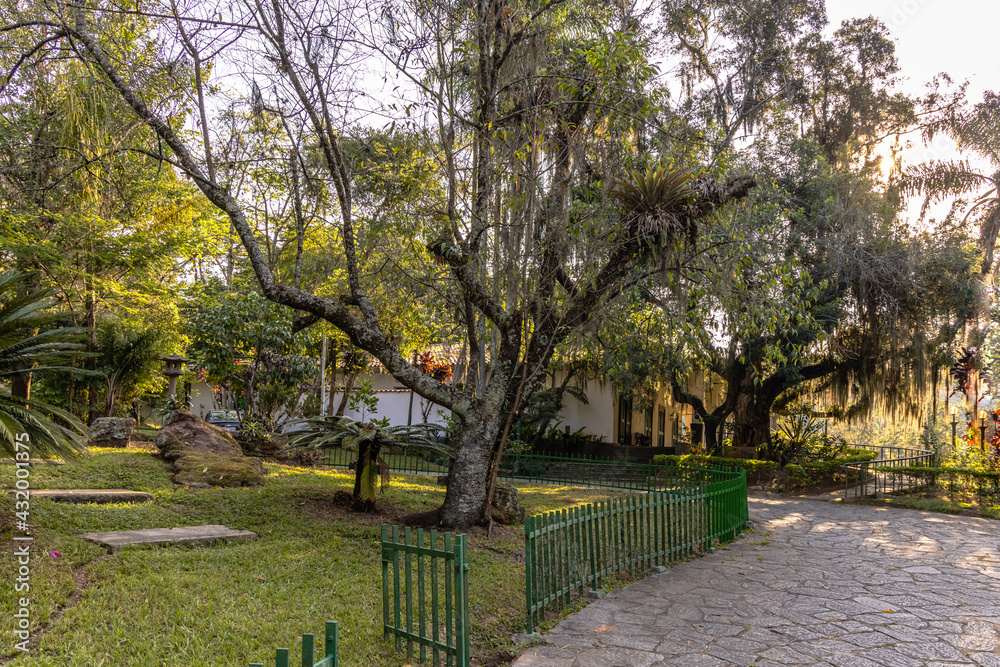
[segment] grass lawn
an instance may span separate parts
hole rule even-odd
[[[32,546],[30,605],[33,642],[29,654],[16,657],[8,665],[87,667],[143,665],[244,666],[252,661],[272,664],[275,647],[292,647],[292,664],[301,664],[296,648],[299,635],[310,631],[321,638],[325,619],[340,622],[340,657],[343,667],[407,665],[382,638],[380,524],[439,506],[445,490],[431,477],[397,475],[379,503],[382,514],[352,515],[331,500],[335,491],[352,489],[353,473],[267,464],[270,483],[264,487],[192,490],[173,485],[164,463],[145,451],[94,450],[93,456],[76,465],[32,467],[31,488],[126,488],[155,493],[155,502],[141,505],[74,505],[31,499],[31,521],[36,539]],[[498,664],[505,658],[510,636],[523,630],[524,606],[523,527],[495,527],[490,541],[482,530],[470,531],[470,603],[474,664]],[[221,524],[258,533],[257,541],[201,547],[129,547],[113,556],[77,537],[82,532],[196,525]],[[0,464],[0,537],[7,546],[3,556],[5,581],[0,586],[0,618],[11,619],[19,593],[12,590],[16,565],[12,557],[13,505],[8,489],[13,487],[14,466]],[[612,490],[518,484],[523,505],[531,513],[591,502],[623,494]],[[0,662],[19,653],[9,619],[0,625]]]

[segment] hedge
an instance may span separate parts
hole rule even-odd
[[[825,475],[841,472],[843,464],[854,463],[858,463],[871,461],[877,458],[877,453],[874,451],[853,449],[847,451],[856,452],[844,457],[837,459],[826,461],[819,461],[803,463],[801,467],[806,470],[814,470]]]
[[[689,455],[657,455],[653,457],[654,464],[661,465],[669,464],[683,466],[717,465],[742,468],[747,471],[748,484],[761,484],[773,482],[779,470],[779,464],[773,461],[688,454]],[[820,481],[842,471],[843,464],[871,461],[877,457],[877,453],[869,450],[848,449],[848,456],[830,461],[820,461],[788,465],[783,469],[797,485],[807,486],[811,481]]]
[[[748,478],[755,474],[766,472],[777,472],[778,466],[777,462],[760,460],[688,454],[689,455],[657,455],[653,457],[654,464],[661,465],[670,464],[684,466],[720,465],[724,466],[742,468],[747,471]]]
[[[958,468],[926,467],[905,466],[899,467],[879,466],[871,469],[872,471],[900,476],[906,476],[918,479],[937,489],[948,489],[951,493],[974,490],[977,496],[987,495],[1000,493],[1000,472],[996,472]]]

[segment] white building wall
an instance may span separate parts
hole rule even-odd
[[[389,423],[393,426],[424,423],[424,414],[427,414],[426,423],[445,424],[442,415],[450,416],[451,412],[442,406],[433,403],[413,392],[411,408],[411,393],[409,389],[386,388],[377,388],[387,383],[373,381],[378,402],[376,411],[365,416],[367,420],[389,417]],[[344,411],[344,416],[358,421],[362,418],[361,412],[348,409]],[[344,392],[335,392],[333,404],[335,409],[340,403]]]
[[[214,409],[214,390],[211,384],[201,381],[196,381],[191,383],[191,412],[200,417],[205,418],[210,410]]]
[[[559,428],[564,429],[568,426],[572,433],[581,428],[587,433],[603,439],[607,443],[614,442],[615,415],[614,410],[616,397],[611,382],[588,379],[583,388],[589,403],[585,404],[565,393],[563,401],[563,408],[559,414]],[[556,371],[556,382],[560,384],[565,376],[562,372]]]

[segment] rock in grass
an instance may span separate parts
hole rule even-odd
[[[204,421],[186,410],[176,410],[168,422],[158,433],[155,443],[165,459],[173,461],[175,482],[195,488],[245,486],[265,484],[266,472],[260,459],[245,456],[236,442],[229,433]]]
[[[168,422],[158,432],[155,443],[163,457],[169,460],[175,459],[192,452],[213,454],[223,456],[242,456],[242,450],[230,434],[224,430],[208,423],[186,410],[175,410]]]
[[[104,417],[95,419],[91,427],[90,447],[106,447],[127,448],[136,423],[134,419],[128,418],[121,418]]]
[[[265,484],[266,472],[260,459],[251,457],[221,456],[209,453],[197,453],[191,452],[174,460],[175,473],[174,482],[196,488],[202,488],[218,486],[225,487],[254,486]]]
[[[509,483],[497,481],[492,501],[493,516],[496,521],[503,524],[512,524],[521,523],[525,520],[526,512],[519,502],[517,489]]]

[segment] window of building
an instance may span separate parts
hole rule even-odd
[[[631,396],[619,395],[618,410],[618,435],[617,440],[619,444],[628,445],[632,445],[632,400]]]

